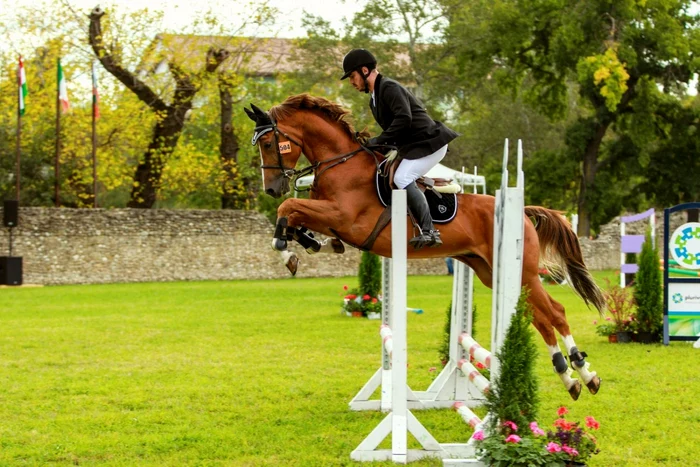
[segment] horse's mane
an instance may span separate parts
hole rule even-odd
[[[322,97],[313,96],[307,93],[289,96],[283,103],[271,108],[269,112],[273,119],[278,121],[292,115],[295,110],[306,110],[319,111],[322,116],[328,121],[338,123],[342,129],[346,131],[349,136],[353,137],[355,134],[354,126],[346,118],[351,112],[341,106]]]

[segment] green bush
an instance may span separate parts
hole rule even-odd
[[[530,327],[532,316],[532,311],[526,301],[527,292],[523,291],[517,304],[516,311],[511,320],[503,345],[495,355],[500,363],[500,373],[496,380],[492,382],[491,390],[487,395],[486,407],[494,416],[491,421],[495,424],[499,421],[510,421],[519,426],[527,426],[531,421],[536,420],[539,402],[538,387],[534,366],[537,360],[538,351],[533,339],[533,333]],[[502,432],[503,426],[489,426],[491,433]]]
[[[638,324],[637,331],[648,332],[655,334],[659,332],[662,327],[663,323],[662,294],[662,281],[658,251],[652,240],[650,231],[647,230],[646,236],[639,259],[639,269],[636,275],[636,281],[634,295],[637,305],[637,311],[636,316]]]
[[[358,273],[359,285],[359,295],[368,295],[371,297],[377,297],[381,289],[381,261],[378,255],[365,251],[363,251]]]
[[[452,303],[451,301],[446,311],[446,318],[444,326],[443,337],[441,344],[438,350],[438,356],[444,367],[449,360],[451,320],[451,313]],[[475,340],[476,338],[477,307],[474,302],[472,309],[472,331],[471,335]]]

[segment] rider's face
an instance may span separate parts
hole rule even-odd
[[[365,86],[365,84],[361,74],[357,71],[353,71],[351,75],[350,75],[348,79],[352,86],[357,90],[361,92],[364,92]],[[363,68],[363,71],[367,69]]]

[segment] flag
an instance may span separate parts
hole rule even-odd
[[[20,115],[24,115],[25,111],[26,96],[28,95],[28,89],[26,81],[26,76],[25,72],[24,63],[22,58],[20,55],[19,60],[18,75],[18,79],[19,107],[18,107]]]
[[[93,111],[93,115],[95,119],[100,119],[99,104],[99,96],[97,84],[97,78],[96,61],[93,61],[92,66],[92,93]]]
[[[68,111],[70,107],[67,91],[66,82],[65,76],[61,64],[60,59],[58,59],[58,76],[57,74],[58,82],[58,98],[60,101],[63,114]]]

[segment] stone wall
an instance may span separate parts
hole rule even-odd
[[[616,217],[613,221],[601,227],[599,234],[595,239],[580,238],[583,255],[587,266],[592,270],[620,269],[620,217]],[[663,257],[664,217],[663,211],[657,211],[655,219],[656,225],[656,243],[660,256]],[[626,234],[635,234],[644,235],[649,224],[649,218],[641,221],[626,224],[625,229]],[[686,222],[686,212],[677,212],[672,215],[670,221],[671,232],[681,225]]]
[[[199,280],[263,279],[290,277],[279,255],[269,247],[274,228],[263,215],[253,211],[209,210],[168,210],[20,208],[19,228],[14,229],[14,256],[23,256],[24,284],[59,284]],[[348,246],[344,255],[309,255],[293,242],[292,248],[301,259],[297,277],[335,277],[356,275],[360,257],[359,251]],[[593,270],[619,268],[620,252],[619,217],[602,229],[596,240],[580,239],[586,264]],[[444,259],[409,260],[409,274],[434,275],[447,273]],[[0,238],[0,256],[8,255],[8,236],[6,228]],[[657,239],[660,246],[663,233],[663,213],[657,213]],[[628,233],[642,233],[648,222],[642,221],[628,227]],[[673,222],[674,228],[685,221],[677,216]]]
[[[68,209],[38,208],[20,208],[19,226],[14,230],[13,255],[23,257],[23,278],[25,284],[73,284],[123,282],[289,278],[279,254],[270,248],[274,228],[262,214],[253,211],[206,210]],[[331,277],[356,275],[360,257],[360,251],[348,247],[344,255],[309,255],[294,243],[293,249],[301,259],[297,277]],[[428,260],[410,260],[409,274],[446,274],[446,267],[443,259]],[[8,236],[6,228],[0,238],[0,256],[8,255]]]

